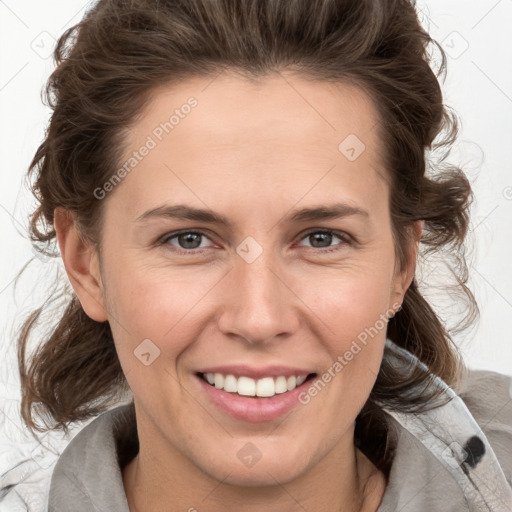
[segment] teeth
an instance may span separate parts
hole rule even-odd
[[[283,393],[287,391],[287,381],[286,377],[282,376],[280,376],[276,379],[275,384],[275,392],[278,393]]]
[[[307,376],[301,376],[296,378],[296,384],[297,388],[299,386],[306,380]]]
[[[257,384],[255,380],[247,377],[239,377],[237,384],[237,388],[236,392],[241,395],[246,396],[255,396],[257,389]]]
[[[296,386],[296,377],[294,376],[289,376],[287,380],[287,387],[288,391],[293,390]]]
[[[237,392],[237,379],[232,375],[227,375],[224,380],[224,385],[223,389],[226,391],[231,392]]]
[[[288,377],[280,376],[275,379],[271,377],[265,377],[257,380],[244,376],[237,378],[230,374],[225,376],[219,373],[207,373],[202,376],[209,384],[213,385],[218,389],[222,389],[225,391],[245,396],[272,397],[272,396],[290,391],[303,384],[307,377],[305,375],[297,377],[293,376]]]
[[[257,396],[264,397],[270,397],[275,395],[275,386],[274,379],[270,377],[259,379],[256,385],[256,392]]]
[[[217,389],[223,389],[224,385],[224,378],[222,374],[216,373],[214,376],[214,384]]]

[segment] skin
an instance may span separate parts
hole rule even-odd
[[[55,222],[61,252],[68,275],[86,313],[94,320],[110,322],[121,365],[134,395],[140,446],[139,455],[123,469],[123,479],[131,510],[146,511],[193,510],[213,512],[231,510],[282,512],[287,511],[376,511],[387,484],[384,476],[354,445],[354,423],[375,382],[383,354],[387,329],[383,328],[307,405],[298,404],[289,414],[274,421],[255,423],[231,418],[209,401],[194,373],[203,366],[246,363],[256,366],[282,364],[307,368],[322,375],[365,329],[375,325],[380,315],[397,308],[413,278],[422,223],[414,222],[407,266],[399,270],[392,239],[387,171],[382,167],[382,147],[377,133],[378,115],[369,97],[352,85],[323,83],[281,73],[251,83],[233,74],[196,78],[154,91],[152,101],[126,136],[126,157],[139,148],[156,127],[193,95],[199,104],[105,197],[101,255],[79,236],[72,216],[57,208]],[[143,212],[166,203],[212,209],[232,220],[233,229],[195,221],[159,218],[140,224],[135,221]],[[368,215],[293,223],[287,219],[293,209],[332,204],[340,200],[368,211]],[[181,229],[203,230],[199,249],[189,248],[177,237],[157,246],[158,240]],[[356,134],[367,148],[352,162],[337,149],[348,134]],[[133,353],[143,339],[150,339],[160,350],[160,356],[146,367]],[[250,235],[264,251],[249,264],[235,250]],[[250,441],[263,455],[253,467],[244,466],[236,453]],[[336,236],[316,243],[309,230],[334,229],[351,236],[352,244]]]

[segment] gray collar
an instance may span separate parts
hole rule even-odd
[[[467,510],[474,512],[512,512],[512,491],[489,441],[460,397],[440,379],[436,378],[431,384],[442,387],[450,401],[444,405],[421,414],[399,413],[383,408],[388,415],[390,429],[395,445],[395,453],[385,493],[377,512],[449,512]],[[82,512],[129,512],[120,469],[138,453],[138,441],[133,402],[107,411],[96,418],[77,434],[66,447],[56,464],[51,479],[48,512],[66,512],[78,509]],[[411,354],[387,339],[385,356],[401,364],[406,360],[415,365],[423,365]]]

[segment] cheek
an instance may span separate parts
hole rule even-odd
[[[384,257],[377,263],[368,262],[349,265],[334,271],[311,273],[306,284],[300,288],[304,300],[318,316],[330,329],[332,336],[339,340],[355,337],[363,330],[375,324],[380,315],[389,312],[392,269],[392,260]]]
[[[335,421],[343,422],[348,410],[352,413],[363,406],[372,388],[381,364],[387,330],[388,320],[393,313],[390,308],[390,290],[394,260],[391,252],[376,257],[372,260],[360,261],[330,274],[330,278],[319,272],[314,276],[316,285],[309,290],[317,290],[305,299],[321,322],[321,338],[325,349],[329,354],[332,363],[324,370],[324,376],[327,381],[330,389],[328,401],[332,399],[332,407],[339,410],[339,403],[345,403]],[[353,390],[347,396],[346,389]]]
[[[194,322],[194,307],[204,294],[199,291],[190,290],[177,279],[165,278],[165,272],[160,271],[157,279],[154,273],[139,269],[130,272],[130,279],[122,279],[119,273],[113,273],[110,280],[111,300],[115,305],[111,316],[117,320],[111,322],[117,353],[123,372],[134,395],[149,407],[153,407],[156,416],[164,405],[155,401],[155,396],[161,396],[162,388],[175,408],[180,407],[184,400],[176,383],[181,355],[199,338],[202,327],[199,322]]]
[[[168,363],[177,358],[190,342],[197,337],[194,326],[200,328],[199,324],[191,321],[196,308],[207,293],[208,287],[204,280],[189,277],[177,276],[177,271],[171,272],[163,269],[147,268],[135,265],[125,266],[119,260],[116,266],[108,273],[107,292],[109,313],[112,318],[111,325],[121,362],[126,371],[134,364],[139,364],[134,357],[134,352],[145,339],[152,343],[145,342],[151,348],[153,343],[155,353],[164,356]]]
[[[330,358],[330,363],[319,377],[325,384],[319,383],[311,393],[322,393],[325,406],[331,416],[326,421],[337,427],[346,426],[347,418],[355,417],[366,401],[375,382],[381,364],[387,330],[387,322],[392,313],[389,307],[389,274],[385,272],[367,271],[369,272],[355,272],[337,281],[321,295],[316,296],[315,310],[327,326],[323,331],[322,343]],[[334,442],[336,436],[329,434],[329,439]],[[324,395],[321,389],[329,389]]]

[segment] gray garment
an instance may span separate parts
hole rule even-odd
[[[451,512],[472,511],[512,512],[512,378],[495,372],[483,370],[469,370],[463,387],[458,396],[439,379],[433,380],[433,385],[441,386],[453,399],[445,405],[423,414],[405,414],[388,411],[389,424],[396,443],[396,449],[386,491],[377,512]],[[97,417],[74,437],[60,456],[52,474],[47,512],[129,512],[120,469],[139,451],[133,403],[111,409]],[[425,367],[410,354],[387,339],[385,357],[394,357],[398,354],[406,355],[413,363]]]

